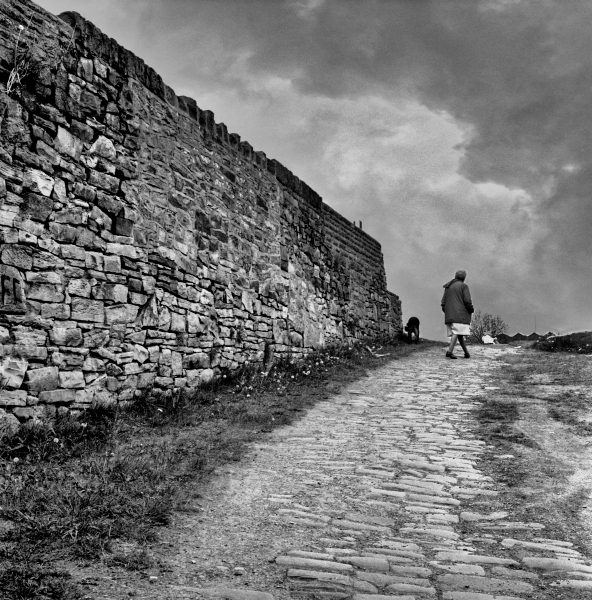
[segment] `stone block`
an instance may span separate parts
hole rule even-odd
[[[143,294],[132,292],[130,292],[129,301],[133,304],[140,306],[144,306],[148,300],[147,296]]]
[[[89,250],[97,250],[103,252],[107,245],[105,241],[84,226],[78,226],[76,230],[76,244]]]
[[[95,116],[99,115],[101,111],[101,105],[102,103],[101,98],[88,87],[83,89],[80,94],[79,105],[84,111],[89,113]]]
[[[115,392],[120,389],[120,384],[118,380],[114,377],[108,376],[107,379],[106,387],[109,391],[114,392]]]
[[[213,369],[209,368],[207,369],[203,369],[197,370],[187,371],[187,385],[190,387],[197,387],[204,384],[210,383],[215,377],[215,373]]]
[[[142,364],[148,360],[150,356],[149,352],[143,345],[136,344],[134,347],[134,358],[138,363]]]
[[[44,330],[20,325],[13,328],[13,333],[16,345],[21,345],[42,346],[45,345],[47,338],[47,334]]]
[[[181,376],[183,373],[183,358],[181,353],[173,351],[172,354],[172,358],[171,362],[172,372],[173,376]]]
[[[160,330],[169,332],[172,318],[171,315],[171,311],[166,307],[161,306],[158,313],[158,321],[157,325]]]
[[[74,402],[76,399],[76,389],[56,389],[56,390],[40,392],[39,399],[40,403],[51,404],[68,404]]]
[[[88,219],[88,212],[83,210],[79,208],[73,209],[65,209],[58,211],[54,213],[54,220],[58,223],[71,225],[78,226],[76,225],[86,224]]]
[[[204,333],[207,328],[207,319],[204,318],[197,314],[192,312],[187,312],[187,331],[190,333]]]
[[[210,355],[203,352],[195,353],[196,354],[185,355],[183,359],[183,364],[186,369],[193,370],[203,369],[210,368]]]
[[[168,390],[172,388],[174,384],[174,381],[172,377],[168,376],[157,376],[154,381],[155,385],[162,388],[166,390]]]
[[[159,323],[159,307],[155,296],[152,296],[144,306],[140,308],[137,320],[137,325],[146,328],[146,327],[153,328],[157,327]]]
[[[30,360],[46,360],[48,353],[46,347],[41,347],[34,345],[30,345],[16,344],[10,347],[5,347],[6,349],[10,348],[10,352],[13,356],[22,358]]]
[[[105,371],[105,365],[104,360],[94,357],[87,357],[84,362],[82,367],[83,371],[100,372]]]
[[[109,341],[109,331],[105,329],[94,329],[84,333],[83,344],[84,348],[97,349],[106,353],[103,357],[114,361],[115,355],[103,348]],[[99,354],[103,355],[100,351]]]
[[[104,258],[104,269],[106,272],[117,273],[121,273],[122,269],[121,264],[121,260],[119,256],[114,256],[106,255]]]
[[[86,264],[86,268],[96,271],[104,271],[104,256],[96,252],[86,252],[85,255]]]
[[[23,186],[48,198],[50,197],[54,186],[54,179],[42,171],[31,169],[27,169],[24,174],[23,179]],[[50,201],[50,206],[53,204]]]
[[[62,244],[60,248],[60,254],[63,259],[69,260],[86,261],[86,252],[84,249],[77,246],[76,245]]]
[[[60,274],[52,271],[47,272],[30,272],[26,273],[26,278],[27,282],[32,283],[43,283],[57,285],[61,285],[62,281]]]
[[[37,153],[42,159],[46,159],[49,163],[55,166],[60,165],[62,160],[60,156],[51,146],[52,140],[48,133],[41,128],[34,125],[32,128],[34,135],[37,139],[35,148]]]
[[[107,378],[103,376],[84,389],[76,390],[76,403],[83,405],[97,404],[105,406],[113,404],[116,400],[113,390],[109,389]]]
[[[84,376],[82,371],[59,371],[59,387],[67,389],[81,389],[85,387],[85,381]]]
[[[49,333],[50,339],[53,344],[59,346],[63,346],[78,347],[82,345],[83,341],[83,335],[81,329],[77,328],[66,328],[54,327]]]
[[[93,186],[106,190],[106,191],[114,194],[118,191],[120,182],[119,183],[119,179],[111,175],[91,169],[89,171],[88,183]]]
[[[133,228],[134,222],[131,220],[120,216],[116,216],[114,222],[114,231],[116,235],[120,236],[131,237],[133,233]]]
[[[128,290],[127,286],[119,284],[104,283],[104,284],[95,290],[95,297],[99,299],[112,301],[118,303],[126,303],[128,299]]]
[[[83,142],[61,126],[58,126],[58,131],[54,143],[56,150],[73,158],[79,161],[83,148]]]
[[[45,367],[37,369],[28,369],[25,385],[29,392],[38,392],[54,390],[58,387],[58,371],[57,367]]]
[[[9,413],[2,409],[0,409],[0,435],[4,434],[8,434],[10,435],[16,433],[20,425],[19,421],[13,414]]]
[[[170,366],[164,365],[160,365],[158,368],[158,373],[159,377],[172,377],[172,367]]]
[[[8,266],[12,266],[25,271],[30,271],[33,265],[33,259],[30,250],[23,246],[18,244],[5,244],[2,249],[1,258],[2,264]]]
[[[77,231],[75,227],[68,225],[52,222],[49,227],[51,233],[55,240],[64,243],[69,244],[75,241],[77,237]]]
[[[67,290],[68,294],[72,296],[76,296],[86,298],[90,298],[91,292],[91,282],[87,279],[73,279],[68,283]]]
[[[152,372],[147,373],[143,373],[139,375],[137,387],[141,389],[148,388],[152,387],[155,383],[156,373]]]
[[[123,369],[116,365],[112,363],[106,365],[106,369],[105,370],[108,376],[113,377],[117,377],[121,376],[124,372]]]
[[[143,345],[145,344],[147,331],[137,331],[130,333],[126,334],[126,341],[136,344]]]
[[[126,324],[135,322],[138,312],[138,307],[131,304],[119,304],[105,307],[105,319],[107,324]]]
[[[32,283],[26,287],[26,297],[31,300],[36,300],[53,303],[61,303],[66,299],[61,285],[45,284]]]
[[[156,281],[155,277],[142,275],[142,291],[146,294],[150,296],[155,293],[156,287]]]
[[[14,416],[21,421],[26,421],[32,419],[37,418],[39,414],[39,410],[34,407],[17,407],[12,410]]]
[[[71,313],[73,320],[82,321],[86,321],[98,323],[103,323],[105,319],[104,303],[100,301],[83,298],[72,298]]]
[[[142,366],[135,362],[131,362],[124,365],[124,369],[123,369],[126,376],[138,374],[142,372]]]
[[[0,407],[7,407],[26,406],[27,392],[24,390],[10,390],[4,389],[0,391]]]
[[[123,244],[115,243],[108,243],[106,249],[107,253],[132,259],[137,259],[138,255],[136,247],[132,245]]]
[[[84,356],[82,355],[65,351],[61,352],[54,351],[51,356],[51,360],[52,364],[63,370],[74,369],[80,369],[84,361]],[[65,346],[63,349],[66,350]]]
[[[170,330],[176,332],[185,332],[186,328],[186,320],[184,316],[174,312],[171,312],[171,321]]]
[[[26,195],[21,206],[21,216],[26,217],[34,221],[45,222],[51,213],[53,208],[53,201],[52,199],[41,194],[35,193],[33,192]]]
[[[0,383],[3,387],[16,389],[20,388],[28,367],[28,359],[6,356],[0,363]]]
[[[102,157],[112,161],[116,158],[117,153],[112,141],[104,136],[99,136],[97,140],[94,142],[89,151],[90,154],[95,154]]]

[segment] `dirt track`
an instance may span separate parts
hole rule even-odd
[[[159,560],[150,574],[109,571],[89,580],[90,572],[81,568],[76,577],[86,581],[89,598],[183,599],[209,597],[262,600],[293,598],[354,598],[361,600],[387,598],[441,598],[447,600],[486,600],[584,598],[592,591],[592,565],[567,539],[552,539],[542,522],[518,520],[506,504],[504,485],[484,473],[482,460],[507,462],[508,457],[479,439],[474,409],[482,396],[496,394],[500,355],[517,352],[507,347],[477,347],[470,360],[446,361],[441,348],[431,348],[388,364],[313,407],[296,424],[274,431],[241,462],[219,470],[195,511],[179,515],[174,526],[163,533],[162,543],[152,549]]]

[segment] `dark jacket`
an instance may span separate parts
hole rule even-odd
[[[442,309],[445,314],[445,324],[456,323],[471,324],[471,315],[474,311],[469,289],[467,284],[460,280],[454,279],[443,286],[445,289],[441,303]]]

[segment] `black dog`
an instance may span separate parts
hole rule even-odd
[[[419,340],[419,328],[420,322],[417,317],[411,317],[408,322],[404,329],[407,333],[408,339],[408,343],[412,343],[412,335],[415,334],[415,343],[417,344]]]

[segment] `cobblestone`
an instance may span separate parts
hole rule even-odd
[[[440,349],[423,351],[380,368],[370,376],[313,407],[297,424],[273,432],[265,449],[277,467],[282,485],[267,493],[267,518],[294,528],[294,545],[274,557],[279,578],[288,586],[281,592],[270,591],[274,598],[346,598],[356,600],[420,600],[432,597],[444,600],[506,600],[549,599],[560,590],[592,590],[592,565],[566,541],[547,538],[542,524],[519,522],[498,498],[503,489],[478,469],[487,447],[471,433],[470,422],[476,398],[488,388],[489,377],[499,363],[492,360],[507,348],[475,348],[469,361],[444,361]]]

